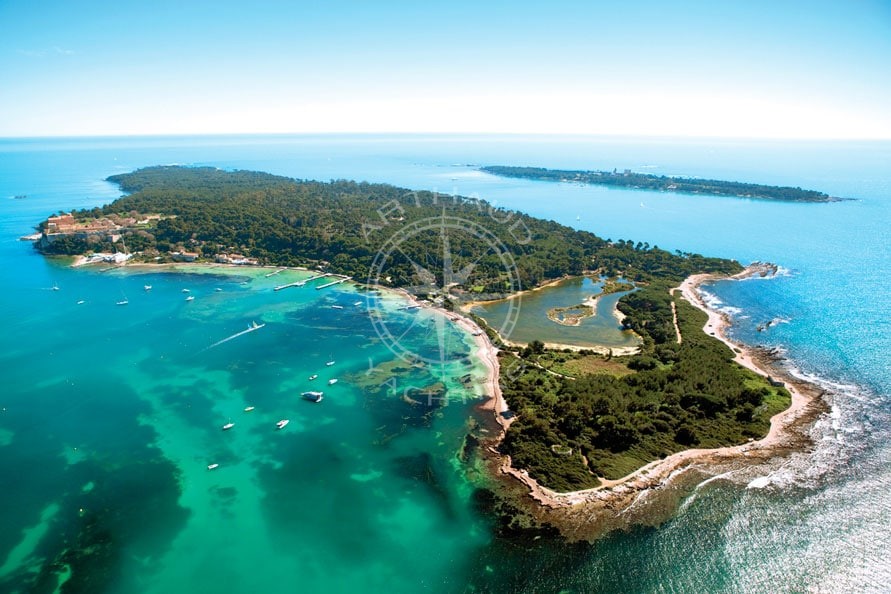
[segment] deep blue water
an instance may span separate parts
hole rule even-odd
[[[497,591],[882,591],[891,579],[889,404],[891,389],[891,307],[891,142],[822,143],[542,137],[308,137],[0,140],[0,308],[6,313],[0,358],[5,386],[0,392],[0,581],[53,555],[53,535],[117,536],[109,566],[111,591],[195,591],[199,583],[230,591],[286,590],[283,575],[304,574],[309,590],[338,589],[461,591],[469,581]],[[297,440],[270,446],[260,438],[264,417],[244,429],[239,447],[221,441],[215,425],[255,399],[267,408],[295,373],[301,376],[339,349],[358,378],[369,348],[377,353],[371,328],[324,337],[307,347],[302,338],[338,326],[325,299],[350,300],[349,290],[271,302],[260,280],[153,278],[153,304],[142,291],[142,278],[73,272],[46,261],[17,238],[50,213],[109,202],[119,194],[105,176],[160,162],[261,170],[307,179],[349,178],[470,195],[614,238],[738,259],[776,261],[786,272],[777,279],[717,284],[715,298],[738,310],[736,336],[749,343],[781,346],[800,372],[819,378],[829,390],[834,413],[817,426],[815,451],[792,457],[761,489],[745,488],[753,476],[711,482],[686,502],[676,518],[661,527],[612,536],[592,546],[560,547],[548,541],[521,550],[491,539],[485,520],[472,512],[466,485],[451,461],[468,408],[450,407],[442,417],[390,441],[397,452],[377,452],[357,462],[379,428],[403,413],[385,401],[343,421],[353,431],[334,437],[310,423],[298,423],[302,438],[321,445],[326,457],[307,456]],[[818,205],[679,195],[494,178],[474,169],[487,164],[633,170],[799,186],[857,200]],[[195,363],[193,352],[243,327],[254,316],[268,321],[268,334],[254,333]],[[320,483],[310,487],[311,501],[326,501],[316,522],[296,498],[313,473],[340,472],[336,497]],[[335,575],[308,562],[292,563],[287,543],[318,542],[321,558],[346,568]],[[258,551],[282,550],[251,572],[232,528]],[[231,475],[196,473],[210,454],[239,469]],[[194,310],[184,312],[179,285],[198,287]],[[202,550],[221,538],[226,546],[182,560],[182,550]],[[125,313],[110,305],[123,294],[132,302]],[[755,326],[771,319],[782,321],[763,333]],[[331,529],[345,507],[347,528]],[[349,398],[364,402],[361,392],[344,385]],[[377,472],[387,477],[387,488],[376,487]],[[387,513],[375,512],[382,500],[391,502]],[[196,442],[207,451],[187,454]],[[132,530],[133,521],[155,528]]]

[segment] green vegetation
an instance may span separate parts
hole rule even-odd
[[[569,326],[578,325],[584,319],[593,316],[595,312],[594,308],[588,305],[582,304],[572,306],[551,308],[547,313],[548,318],[557,323]]]
[[[625,240],[613,241],[476,200],[407,190],[388,185],[337,180],[332,182],[300,181],[263,173],[205,168],[153,167],[109,178],[129,194],[104,207],[72,213],[78,222],[116,222],[114,232],[57,234],[36,246],[46,253],[76,254],[117,248],[111,242],[120,234],[127,249],[146,258],[168,258],[173,251],[195,252],[200,261],[237,252],[265,264],[314,266],[368,280],[379,248],[410,225],[458,217],[464,228],[476,224],[495,235],[514,259],[521,286],[530,287],[551,279],[593,271],[632,282],[640,289],[621,298],[618,307],[627,317],[624,323],[644,338],[641,355],[629,358],[600,357],[591,353],[552,353],[536,340],[517,354],[506,351],[501,381],[507,401],[518,414],[501,447],[544,485],[563,490],[596,485],[598,475],[615,479],[652,460],[693,445],[708,447],[737,443],[765,434],[770,416],[786,406],[788,394],[733,364],[727,347],[702,333],[703,315],[684,301],[676,302],[684,344],[676,345],[669,288],[695,272],[734,274],[742,269],[738,262],[664,250]],[[413,289],[443,285],[446,270],[472,269],[455,292],[502,294],[511,291],[503,260],[480,238],[459,232],[449,234],[451,260],[446,263],[439,226],[430,224],[429,231],[405,234],[380,283]],[[527,363],[518,374],[507,373],[522,356]],[[498,345],[500,338],[486,330]],[[610,292],[624,286],[613,283]]]
[[[512,456],[513,463],[550,488],[565,491],[597,486],[599,477],[618,479],[651,461],[691,447],[711,448],[737,444],[764,436],[769,429],[769,418],[789,406],[790,396],[785,389],[771,386],[767,380],[731,362],[734,354],[724,344],[703,332],[706,315],[683,300],[668,295],[669,282],[657,281],[619,301],[628,323],[645,338],[641,353],[632,357],[601,358],[602,369],[591,363],[597,356],[589,354],[520,352],[527,361],[517,361],[515,354],[505,354],[501,384],[507,402],[517,415],[502,444],[502,450]],[[674,334],[671,300],[675,301],[683,342],[679,345]],[[558,373],[589,371],[572,379],[544,371],[539,365]],[[557,454],[551,446],[559,446],[564,453],[571,447],[572,455]]]
[[[636,189],[656,190],[719,196],[727,196],[797,202],[830,202],[842,200],[821,192],[793,187],[773,186],[769,185],[717,180],[661,176],[632,172],[628,170],[623,172],[611,171],[555,170],[533,167],[487,166],[480,169],[485,172],[500,176],[560,182],[568,182]]]
[[[377,251],[398,232],[417,222],[447,216],[480,226],[495,235],[513,257],[522,288],[566,275],[601,269],[612,277],[621,271],[628,280],[646,280],[667,276],[677,280],[696,272],[737,272],[741,267],[734,261],[670,252],[628,241],[609,242],[595,235],[490,205],[483,201],[408,190],[388,185],[338,180],[329,182],[303,181],[257,172],[164,166],[147,168],[108,178],[130,194],[102,207],[72,213],[78,221],[126,216],[136,220],[152,214],[151,225],[120,230],[127,250],[164,258],[172,251],[198,252],[200,260],[234,252],[258,259],[263,264],[317,266],[329,271],[367,280]],[[483,241],[469,233],[455,232],[449,236],[453,270],[474,264],[463,288],[490,294],[504,294],[510,291],[507,272],[501,258]],[[393,286],[419,286],[431,281],[419,278],[412,261],[421,263],[436,276],[435,282],[442,287],[444,266],[439,228],[433,224],[429,230],[407,236],[388,263],[383,283]],[[108,238],[67,236],[36,244],[45,253],[76,255],[92,251],[114,251]]]
[[[546,369],[555,373],[572,377],[578,377],[588,374],[607,374],[619,377],[633,373],[626,365],[627,357],[614,357],[607,355],[596,354],[589,351],[574,352],[569,350],[563,351],[547,350],[538,356],[528,359]]]

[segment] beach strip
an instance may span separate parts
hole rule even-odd
[[[803,447],[802,425],[809,426],[826,408],[822,388],[792,376],[772,359],[745,345],[735,343],[726,336],[731,323],[729,317],[709,307],[698,293],[703,284],[720,280],[747,278],[762,273],[763,267],[753,266],[732,278],[712,275],[695,275],[688,278],[677,288],[685,299],[709,315],[704,330],[720,340],[733,350],[738,363],[760,375],[782,380],[792,396],[791,406],[771,418],[770,430],[763,439],[738,445],[711,449],[691,449],[682,451],[652,462],[624,477],[614,480],[601,479],[601,485],[590,489],[561,493],[542,486],[524,470],[513,468],[509,457],[496,453],[497,442],[487,449],[498,458],[498,466],[501,473],[519,481],[528,487],[530,496],[540,504],[552,509],[585,508],[581,514],[592,519],[604,512],[615,514],[633,504],[643,492],[664,487],[686,470],[695,466],[700,469],[725,465],[729,462],[743,459],[760,462]]]

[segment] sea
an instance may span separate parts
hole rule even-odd
[[[886,592],[891,581],[891,248],[891,143],[544,136],[283,135],[268,136],[0,139],[0,428],[0,592],[224,593],[263,592]],[[690,492],[667,522],[606,535],[593,543],[568,543],[547,530],[531,536],[498,530],[479,488],[482,478],[462,461],[463,438],[478,420],[483,369],[468,335],[430,311],[412,309],[398,296],[376,294],[348,282],[318,290],[320,280],[276,292],[274,286],[307,280],[312,272],[205,268],[75,269],[37,254],[29,242],[19,240],[50,214],[108,203],[121,194],[107,176],[161,163],[264,171],[304,179],[351,179],[472,197],[599,234],[685,252],[778,264],[777,277],[708,286],[708,300],[734,318],[734,339],[781,350],[793,372],[823,386],[831,409],[812,429],[814,445],[761,472],[729,472]],[[477,171],[482,165],[527,165],[568,169],[614,169],[804,187],[851,200],[815,205],[701,196],[499,178]],[[325,392],[320,404],[300,398],[307,389]]]

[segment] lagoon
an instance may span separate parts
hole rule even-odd
[[[291,591],[298,582],[306,591],[462,592],[473,586],[478,591],[858,591],[891,581],[889,434],[891,267],[886,230],[891,227],[891,146],[886,142],[781,142],[593,137],[365,136],[0,139],[0,309],[6,317],[0,340],[0,526],[0,589],[12,591],[24,576],[38,576],[42,590],[51,592],[73,558],[57,558],[64,541],[99,544],[77,592]],[[103,178],[143,166],[170,162],[258,170],[310,179],[361,179],[480,197],[615,239],[630,238],[662,247],[781,264],[784,273],[775,279],[716,284],[711,291],[736,321],[735,337],[749,343],[782,347],[800,372],[821,380],[833,406],[832,416],[816,426],[817,445],[766,476],[721,476],[687,496],[671,522],[572,546],[545,531],[530,535],[496,527],[456,454],[476,400],[456,400],[430,418],[418,417],[400,400],[365,391],[394,377],[405,388],[432,382],[430,370],[383,366],[383,378],[363,374],[393,357],[359,315],[346,324],[331,304],[350,305],[360,298],[351,287],[274,293],[244,271],[224,277],[183,273],[97,274],[46,261],[18,238],[49,213],[110,202],[119,192]],[[480,173],[475,166],[495,163],[586,169],[609,168],[808,187],[858,200],[824,205],[781,204],[502,179]],[[333,355],[341,381],[320,406],[290,398]],[[202,349],[255,321],[268,326],[199,355]],[[429,322],[414,339],[439,352]],[[286,414],[293,422],[280,433],[271,424]],[[757,325],[774,318],[789,320],[758,333]],[[449,344],[470,350],[464,336],[456,333]],[[54,560],[62,565],[56,575],[39,573]],[[196,300],[185,304],[181,288],[190,288]],[[231,416],[235,426],[229,433],[219,429]],[[123,292],[130,305],[116,307]]]
[[[594,280],[588,276],[566,279],[543,288],[527,292],[508,300],[476,304],[471,311],[486,320],[491,327],[499,330],[503,338],[512,342],[523,343],[539,340],[547,344],[559,344],[571,347],[592,348],[604,347],[622,349],[635,348],[639,343],[639,338],[632,332],[623,330],[617,317],[616,302],[629,291],[612,293],[598,297],[594,316],[583,318],[577,326],[561,324],[549,318],[547,313],[553,308],[564,308],[579,305],[593,296],[599,295],[603,286],[603,280]],[[512,319],[516,308],[516,320]]]

